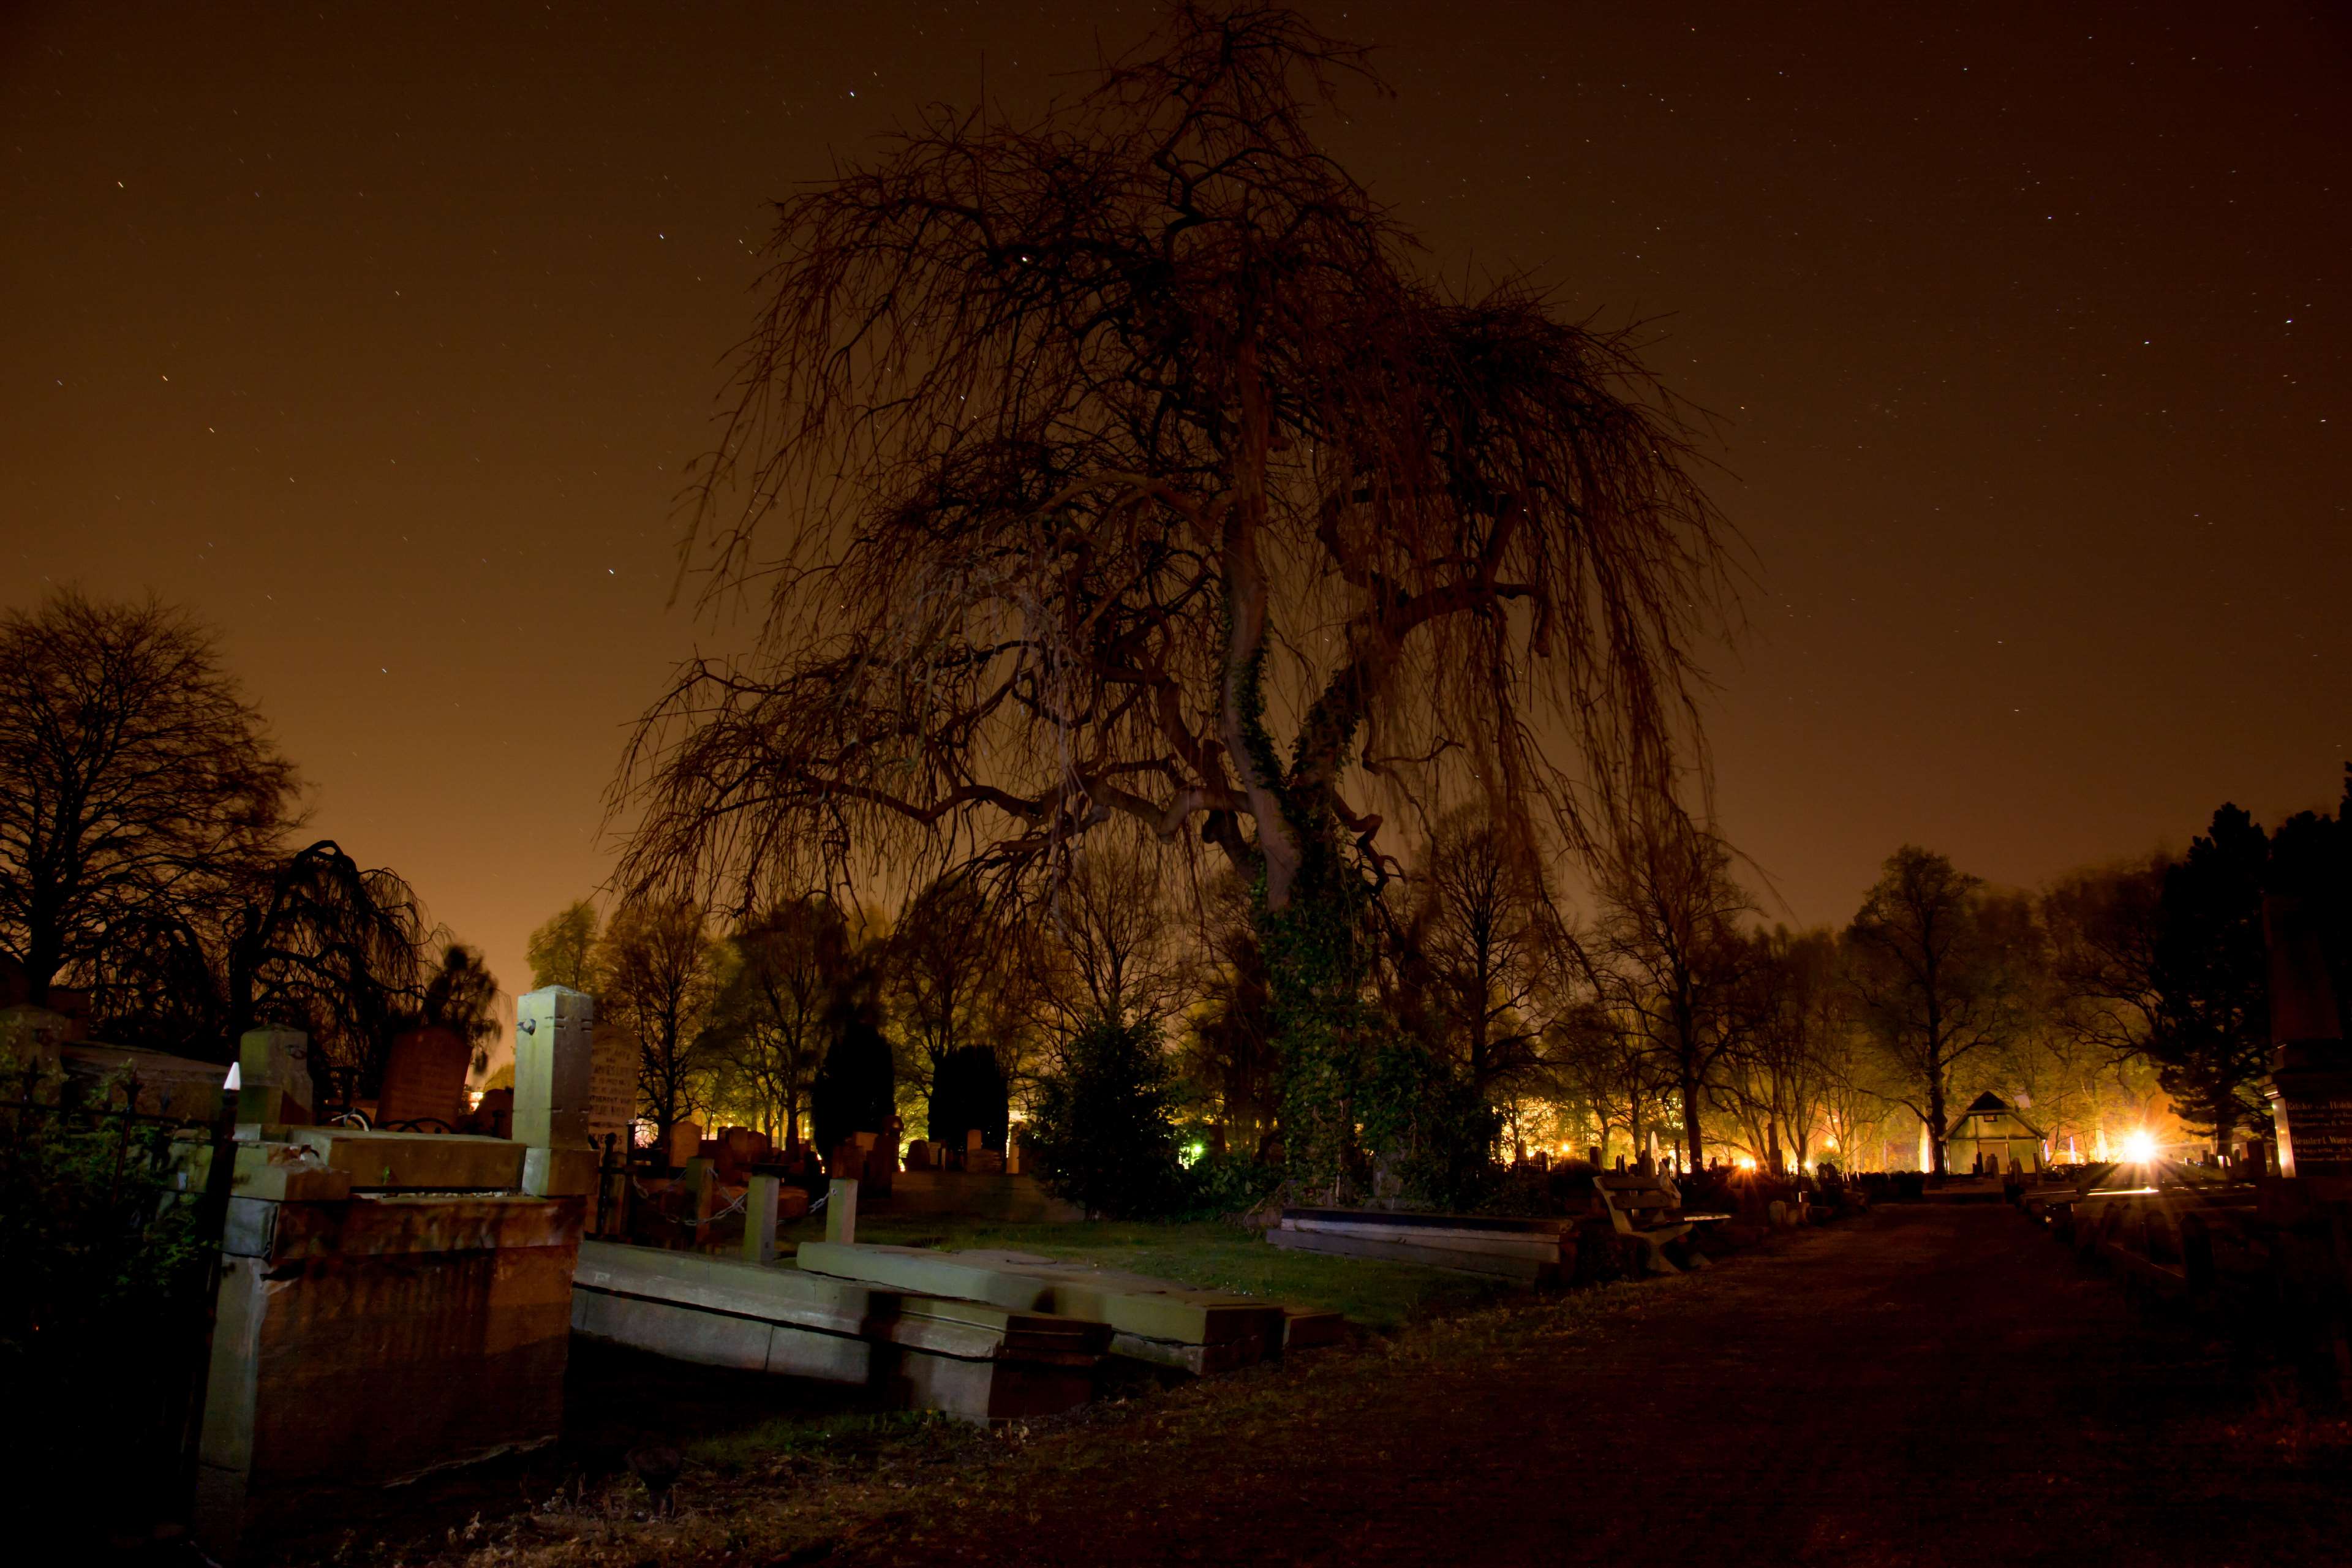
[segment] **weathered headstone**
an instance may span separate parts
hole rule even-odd
[[[596,1157],[589,1135],[593,998],[569,987],[551,986],[530,992],[517,1001],[513,1140],[528,1146],[522,1188],[532,1196],[583,1194],[593,1187]]]
[[[307,1063],[308,1037],[302,1030],[272,1026],[247,1031],[240,1038],[238,1068],[237,1137],[248,1142],[261,1138],[264,1127],[307,1124],[310,1121],[315,1092]]]
[[[826,1208],[825,1240],[850,1245],[856,1241],[857,1203],[859,1182],[854,1178],[835,1178],[830,1182]]]
[[[748,1261],[763,1265],[773,1262],[777,1255],[776,1234],[779,1217],[782,1183],[778,1176],[754,1173],[750,1179],[744,1201],[743,1258]]]
[[[430,1119],[445,1123],[443,1130],[454,1130],[464,1112],[465,1081],[471,1059],[471,1047],[452,1030],[431,1026],[404,1032],[393,1041],[388,1055],[375,1122],[382,1127]]]
[[[601,1149],[606,1133],[614,1134],[618,1146],[625,1149],[632,1142],[637,1058],[636,1043],[627,1031],[614,1023],[593,1024],[587,1130],[591,1141]]]

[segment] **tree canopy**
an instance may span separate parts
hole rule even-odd
[[[106,604],[65,588],[33,611],[12,611],[0,620],[0,951],[22,964],[35,1001],[62,978],[123,972],[126,952],[151,950],[167,963],[184,954],[173,933],[209,924],[243,885],[266,877],[282,835],[299,823],[296,771],[273,747],[258,713],[220,663],[216,637],[185,614],[153,600]]]
[[[1371,844],[1379,793],[1479,788],[1517,812],[1540,802],[1575,836],[1613,800],[1674,783],[1694,645],[1719,604],[1717,515],[1685,470],[1685,430],[1622,336],[1561,320],[1545,295],[1517,279],[1473,294],[1432,280],[1410,234],[1316,143],[1311,123],[1347,77],[1370,82],[1362,55],[1280,8],[1181,6],[1158,38],[1032,124],[936,108],[876,157],[781,203],[761,318],[742,355],[721,443],[700,472],[690,548],[717,594],[759,585],[767,595],[766,637],[751,658],[688,663],[638,730],[615,801],[641,812],[623,882],[731,884],[738,904],[824,882],[813,864],[883,845],[1028,868],[1116,815],[1170,837],[1194,826],[1285,908],[1319,839],[1338,826]]]

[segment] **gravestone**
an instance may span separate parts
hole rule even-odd
[[[240,1038],[238,1062],[237,1139],[246,1142],[259,1140],[264,1127],[309,1124],[315,1094],[307,1062],[308,1036],[299,1029],[272,1026],[247,1031]]]
[[[744,1200],[743,1259],[761,1265],[773,1263],[777,1256],[776,1234],[780,1214],[782,1184],[777,1175],[757,1173],[751,1175]]]
[[[636,1041],[624,1029],[615,1024],[600,1023],[593,1025],[587,1129],[591,1142],[601,1149],[606,1133],[613,1134],[618,1146],[626,1149],[632,1142],[637,1058]]]
[[[465,1112],[465,1082],[472,1054],[469,1045],[453,1031],[436,1026],[406,1031],[394,1040],[388,1054],[376,1119],[378,1126],[434,1118],[444,1124],[443,1130],[455,1130]]]
[[[537,989],[518,999],[512,1139],[528,1146],[522,1185],[525,1193],[536,1196],[583,1194],[593,1189],[598,1160],[589,1136],[594,1000],[583,993],[561,985]]]

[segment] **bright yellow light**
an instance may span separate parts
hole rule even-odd
[[[1757,1168],[1757,1162],[1752,1156],[1746,1154],[1740,1154],[1736,1157],[1737,1166],[1743,1170],[1753,1170]]]
[[[2124,1140],[2126,1160],[2134,1163],[2146,1163],[2153,1161],[2158,1157],[2158,1146],[2154,1135],[2143,1130],[2128,1133]]]

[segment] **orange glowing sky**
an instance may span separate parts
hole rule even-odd
[[[1655,366],[1723,421],[1715,491],[1755,552],[1747,639],[1712,660],[1711,721],[1724,824],[1802,921],[1843,921],[1889,850],[1916,840],[1997,881],[2030,885],[2083,860],[2184,840],[2225,797],[2268,816],[2335,800],[2352,731],[2352,403],[2345,269],[2352,254],[2352,28],[2321,6],[2042,7],[1424,5],[1310,5],[1326,27],[1377,43],[1395,99],[1355,101],[1329,142],[1455,273],[1532,268],[1574,313],[1656,321]],[[119,595],[151,587],[207,616],[312,787],[318,830],[401,872],[519,990],[526,930],[606,874],[598,809],[625,727],[680,655],[728,634],[672,603],[678,468],[707,442],[725,353],[746,328],[764,204],[938,98],[991,97],[1015,111],[1144,27],[1148,6],[965,4],[337,7],[19,4],[0,25],[0,601],[25,606],[57,582]]]

